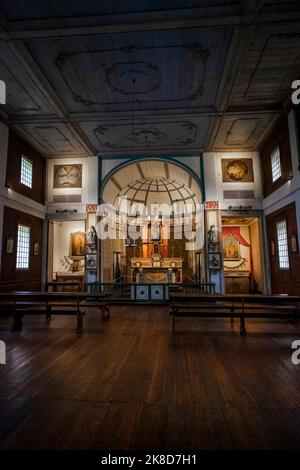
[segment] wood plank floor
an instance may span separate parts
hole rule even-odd
[[[102,322],[96,311],[86,314],[84,334],[75,334],[75,318],[53,318],[50,326],[46,326],[43,318],[25,317],[25,329],[21,335],[9,333],[9,319],[0,319],[0,338],[7,343],[7,364],[0,367],[0,449],[98,449],[102,450],[177,449],[300,449],[300,367],[291,363],[291,342],[300,338],[300,327],[283,321],[247,321],[248,337],[240,338],[238,321],[232,328],[229,320],[201,319],[177,319],[175,335],[171,335],[171,322],[167,309],[157,307],[127,308],[113,307],[110,321]]]

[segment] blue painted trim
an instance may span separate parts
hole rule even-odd
[[[194,152],[182,155],[180,154],[161,154],[155,154],[143,156],[116,156],[99,157],[99,204],[101,203],[103,190],[108,179],[115,173],[122,168],[136,161],[148,161],[150,160],[167,161],[182,168],[192,175],[198,184],[200,188],[202,196],[203,201],[205,201],[205,187],[204,183],[203,160],[203,156],[202,152]],[[197,173],[188,166],[181,162],[176,159],[185,156],[200,157],[200,171],[201,175],[197,175]],[[113,170],[109,171],[103,179],[102,164],[102,160],[112,160],[110,159],[121,160],[125,160],[114,168]]]
[[[206,191],[205,186],[204,169],[204,164],[203,153],[201,152],[199,157],[200,159],[200,173],[201,171],[200,179],[202,183],[201,190],[202,188],[202,192],[203,202],[206,201]]]
[[[100,199],[102,191],[102,162],[100,158],[98,158],[98,204],[102,203],[101,202],[101,199]]]

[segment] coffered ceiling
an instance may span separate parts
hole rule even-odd
[[[255,150],[274,121],[284,112],[289,99],[291,82],[300,76],[300,1],[264,0],[143,0],[114,0],[107,2],[92,0],[43,0],[0,0],[0,77],[7,85],[7,105],[1,108],[4,120],[17,132],[30,142],[47,157],[70,157],[96,155],[112,155],[170,153],[178,152],[182,154],[203,150],[222,151]]]

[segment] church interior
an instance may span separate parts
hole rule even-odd
[[[214,452],[229,451],[228,458],[246,460],[249,451],[270,451],[281,451],[286,463],[293,452],[300,452],[300,251],[300,5],[298,0],[114,0],[110,2],[53,0],[0,0],[0,447],[0,459],[34,459],[39,451],[117,452]]]

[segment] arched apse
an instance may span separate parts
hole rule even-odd
[[[107,175],[103,181],[100,194],[101,202],[114,205],[117,209],[118,198],[125,195],[129,201],[140,202],[148,206],[151,204],[172,204],[175,202],[178,204],[190,204],[194,206],[203,202],[203,189],[199,179],[195,173],[189,168],[174,160],[154,159],[140,159],[124,163],[118,166]]]

